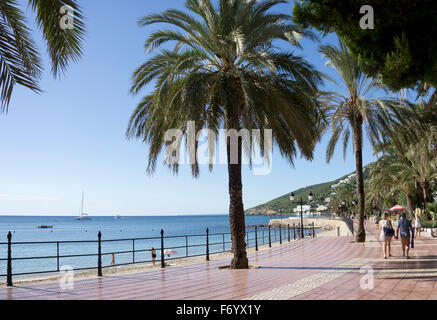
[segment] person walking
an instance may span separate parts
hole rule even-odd
[[[376,228],[380,227],[379,226],[380,221],[380,217],[377,213],[377,215],[375,215],[375,221],[374,219],[375,223]]]
[[[396,239],[398,239],[400,234],[402,250],[403,254],[402,257],[406,257],[408,260],[409,258],[410,242],[410,238],[412,230],[412,226],[410,221],[406,218],[406,214],[404,211],[401,215],[396,232]]]
[[[422,228],[418,212],[416,212],[415,215],[415,221],[414,225],[415,229],[415,237],[413,238],[420,240],[421,238],[420,234],[421,232],[421,228]]]
[[[392,238],[394,235],[394,229],[393,229],[391,221],[388,219],[386,214],[383,214],[382,219],[379,223],[380,235],[380,240],[383,244],[383,249],[384,259],[386,259],[391,256],[391,244]]]

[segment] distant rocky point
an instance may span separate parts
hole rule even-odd
[[[261,209],[253,208],[245,211],[245,215],[275,215],[280,214],[276,211],[271,209]]]

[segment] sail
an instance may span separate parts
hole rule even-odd
[[[83,209],[84,205],[84,192],[82,192],[81,207],[80,211],[80,215],[74,219],[76,220],[89,219],[88,214],[84,213]]]

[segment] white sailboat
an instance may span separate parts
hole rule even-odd
[[[82,196],[81,207],[80,216],[73,218],[76,220],[88,220],[90,219],[88,215],[89,214],[87,214],[83,212],[84,198],[84,192],[82,192]]]

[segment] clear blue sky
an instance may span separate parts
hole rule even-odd
[[[81,1],[86,17],[87,30],[83,57],[77,64],[72,64],[63,78],[56,80],[51,76],[44,46],[38,32],[34,37],[43,50],[46,69],[41,83],[44,93],[39,95],[19,87],[15,89],[8,115],[0,115],[1,154],[0,161],[0,215],[77,215],[79,211],[81,192],[85,190],[85,211],[92,215],[114,215],[219,214],[228,212],[228,182],[226,165],[217,165],[211,174],[204,165],[199,179],[192,179],[189,166],[183,166],[176,177],[163,166],[159,165],[154,177],[145,175],[147,147],[139,141],[127,141],[124,134],[130,114],[141,97],[130,96],[129,89],[133,70],[147,58],[143,46],[146,37],[155,27],[139,28],[136,21],[142,16],[171,8],[182,8],[183,0],[146,1],[142,0]],[[329,165],[325,162],[326,136],[315,150],[315,160],[311,162],[298,158],[293,168],[274,150],[272,173],[265,176],[254,176],[246,166],[243,170],[243,192],[245,208],[249,208],[298,188],[335,179],[354,170],[355,166],[351,145],[345,162],[340,147]],[[304,51],[300,53],[322,71],[337,79],[334,72],[326,66],[317,50],[318,44],[303,40]],[[364,146],[364,164],[375,160],[367,140]],[[335,41],[335,37],[328,37],[329,42]],[[291,3],[283,10],[291,10]]]

